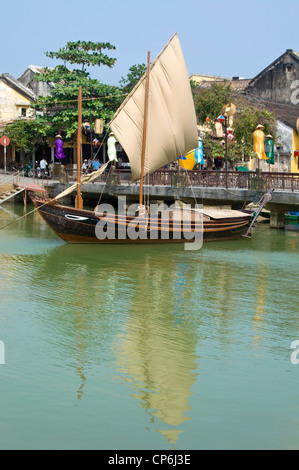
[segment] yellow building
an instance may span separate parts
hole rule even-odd
[[[12,77],[6,73],[1,75],[0,76],[0,132],[3,131],[6,125],[14,121],[24,119],[30,119],[33,115],[29,105],[35,98],[34,93]],[[12,143],[7,148],[7,164],[8,164],[15,159],[15,149]],[[0,146],[0,167],[4,167],[4,150],[2,146]]]
[[[199,74],[192,74],[189,78],[190,80],[198,84],[202,84],[204,82],[216,82],[220,81],[220,82],[224,81],[231,80],[230,78],[226,78],[218,76],[207,75]]]
[[[298,173],[299,173],[299,156],[295,154],[298,152],[299,154],[299,135],[295,129],[293,129],[293,140],[292,151],[293,149],[291,160],[291,172]]]
[[[36,99],[34,93],[12,77],[8,73],[0,75],[0,125],[3,126],[17,119],[29,118],[32,117],[32,113],[30,109],[30,102]]]

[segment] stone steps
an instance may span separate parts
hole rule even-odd
[[[0,194],[0,204],[4,202],[18,194],[25,190],[25,188],[16,187],[16,188],[10,191],[7,191]]]

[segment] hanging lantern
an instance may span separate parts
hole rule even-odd
[[[231,132],[229,135],[228,133],[227,139],[231,141],[234,139],[234,136]]]
[[[209,117],[206,117],[206,122],[209,123],[210,119]]]
[[[219,122],[215,122],[215,126],[216,136],[218,138],[220,138],[224,136],[223,133],[223,128],[221,123]]]
[[[299,150],[295,150],[294,152],[294,156],[298,157],[299,155]]]
[[[265,153],[268,158],[267,163],[272,164],[274,164],[274,145],[273,138],[271,134],[268,134],[265,139],[264,147],[265,149]]]
[[[232,134],[233,133],[233,129],[230,127],[228,127],[227,130],[228,134]]]
[[[265,153],[265,148],[264,139],[265,141],[264,132],[263,133],[264,126],[260,124],[259,124],[253,133],[253,150],[255,153],[257,158],[267,160],[268,158],[266,154]]]
[[[222,114],[217,118],[218,122],[221,122],[219,123],[223,124],[225,120],[225,118]]]
[[[95,133],[98,134],[102,134],[103,132],[103,119],[99,118],[98,117],[95,121]]]
[[[99,142],[97,138],[93,139],[93,142],[92,143],[94,147],[97,147],[99,144]]]
[[[182,168],[186,170],[193,170],[194,166],[196,163],[195,154],[195,150],[189,151],[186,155],[178,157],[179,164],[181,167]]]
[[[59,134],[55,136],[55,157],[59,160],[60,160],[66,157],[65,156],[63,149],[63,141],[61,135],[60,136]]]
[[[221,111],[221,112],[226,114],[228,117],[232,116],[235,112],[236,111],[236,107],[233,103],[229,103],[225,105],[224,105]]]

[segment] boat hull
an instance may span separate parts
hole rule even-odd
[[[39,213],[55,233],[67,243],[76,243],[113,244],[117,243],[134,244],[166,243],[195,242],[194,237],[190,239],[190,235],[194,234],[194,230],[200,230],[203,242],[234,239],[240,237],[246,232],[248,224],[251,219],[251,214],[244,213],[244,216],[232,219],[221,219],[204,221],[200,228],[193,222],[190,223],[189,237],[181,221],[171,220],[166,223],[165,219],[157,218],[149,218],[147,224],[140,237],[133,239],[127,235],[128,227],[132,222],[134,218],[124,215],[110,214],[100,214],[96,212],[64,206],[57,204],[52,204],[36,197],[35,196],[32,200]],[[108,235],[104,238],[99,238],[97,230],[97,226],[100,221],[106,225]]]

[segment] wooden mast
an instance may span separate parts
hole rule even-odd
[[[141,167],[140,182],[139,201],[139,205],[142,206],[143,202],[143,182],[144,174],[145,158],[146,142],[147,122],[148,106],[149,84],[150,61],[150,53],[148,50],[147,71],[146,81],[145,92],[144,117],[143,130],[142,153],[141,158]]]
[[[83,207],[83,201],[81,193],[81,146],[82,124],[82,88],[80,85],[79,89],[78,100],[78,119],[77,142],[77,193],[75,203],[76,208],[78,209],[82,209]]]

